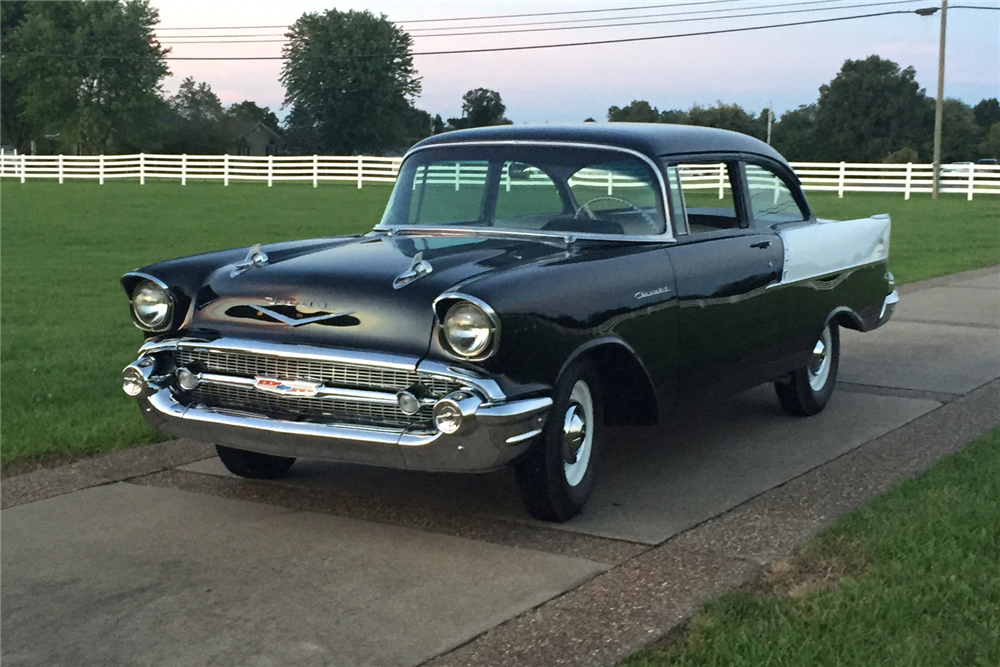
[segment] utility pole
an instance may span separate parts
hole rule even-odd
[[[942,0],[941,15],[937,94],[935,112],[932,197],[935,201],[939,196],[941,161],[942,124],[945,65],[945,50],[946,28],[947,0]]]
[[[766,144],[771,145],[772,125],[774,115],[772,110],[773,102],[769,102],[767,112],[768,110],[767,136]]]

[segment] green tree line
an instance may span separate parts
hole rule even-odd
[[[306,12],[288,29],[280,80],[285,89],[286,119],[280,124],[274,112],[249,100],[225,107],[208,83],[185,78],[175,95],[166,95],[161,84],[169,72],[166,49],[154,37],[159,13],[145,0],[34,2],[5,0],[0,6],[0,142],[24,152],[107,153],[155,152],[217,154],[239,150],[236,141],[259,122],[280,141],[282,152],[341,154],[398,152],[424,137],[447,130],[511,123],[498,91],[476,88],[463,95],[461,117],[444,120],[414,106],[422,83],[413,65],[411,36],[384,16],[365,11]],[[865,60],[847,60],[835,78],[820,88],[818,101],[783,114],[771,127],[772,144],[790,159],[809,161],[931,161],[934,103],[916,83],[914,70],[873,55]],[[972,107],[952,98],[944,103],[944,162],[1000,156],[1000,104],[994,97]],[[732,103],[661,111],[642,100],[608,110],[608,120],[699,125],[730,129],[766,139],[770,110],[754,113]]]
[[[820,88],[818,100],[783,114],[771,124],[771,144],[787,158],[799,161],[896,162],[928,162],[932,161],[935,102],[915,81],[915,71],[874,55],[862,60],[846,60],[837,76]],[[958,99],[945,99],[943,103],[942,162],[965,161],[1000,157],[1000,101],[990,97],[971,107]],[[748,134],[763,140],[767,138],[770,110],[765,108],[758,115],[735,104],[718,103],[709,107],[695,106],[687,110],[674,109],[661,111],[644,100],[636,100],[623,107],[611,106],[606,117],[612,122],[672,123],[721,128]]]

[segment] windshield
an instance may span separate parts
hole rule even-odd
[[[648,163],[632,154],[606,149],[525,145],[472,145],[432,148],[416,152],[404,162],[391,198],[379,227],[436,226],[480,227],[517,231],[644,236],[662,234],[665,229],[660,183]]]

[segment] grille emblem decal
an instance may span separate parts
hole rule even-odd
[[[256,377],[254,383],[254,387],[261,391],[280,395],[306,397],[315,397],[323,384],[298,380],[283,380],[261,377]]]
[[[274,310],[259,305],[247,304],[249,306],[288,326],[296,327],[327,320],[352,315],[354,311],[335,313],[322,313],[315,316],[298,319],[284,315]]]

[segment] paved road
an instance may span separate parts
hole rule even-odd
[[[883,490],[901,476],[914,474],[1000,420],[1000,267],[908,287],[892,324],[869,335],[844,332],[840,385],[826,412],[810,420],[785,417],[768,387],[757,388],[659,429],[617,428],[599,487],[585,513],[562,527],[526,519],[509,473],[474,476],[421,474],[299,461],[288,479],[271,484],[230,477],[205,446],[180,440],[4,480],[2,522],[2,658],[4,666],[110,665],[606,665],[673,627],[709,597],[751,579],[831,520]]]

